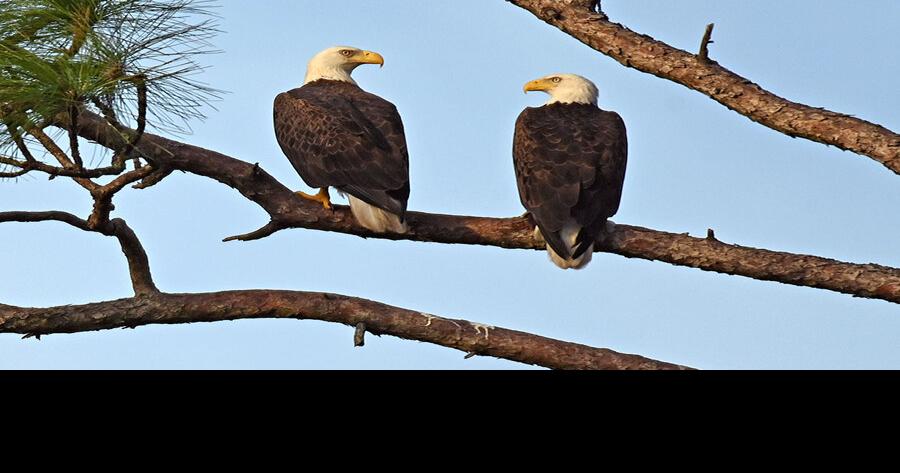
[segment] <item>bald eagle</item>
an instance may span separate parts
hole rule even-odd
[[[550,99],[544,106],[525,109],[518,117],[515,128],[513,154],[520,199],[535,226],[535,235],[544,239],[551,261],[562,269],[581,269],[590,262],[598,233],[604,230],[606,220],[617,212],[622,194],[627,158],[627,142],[624,122],[617,113],[600,109],[597,105],[598,88],[586,78],[572,74],[555,74],[526,83],[523,91],[541,91],[550,94]]]
[[[375,232],[405,233],[408,229],[404,219],[410,190],[407,147],[401,116],[393,104],[373,94],[363,91],[351,77],[352,71],[361,64],[383,64],[385,59],[380,54],[351,47],[340,46],[327,49],[317,54],[309,61],[304,86],[277,95],[274,102],[274,125],[277,140],[282,150],[305,183],[320,190],[314,195],[298,192],[301,197],[321,203],[326,210],[331,208],[329,186],[347,195],[352,213],[359,224]]]

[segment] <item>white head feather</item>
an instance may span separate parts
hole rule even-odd
[[[597,105],[598,101],[598,89],[594,83],[586,78],[575,74],[552,74],[528,83],[525,86],[525,91],[540,91],[545,92],[551,96],[546,104],[561,103],[576,103]]]
[[[351,74],[355,68],[362,64],[383,64],[383,59],[379,54],[348,46],[336,46],[324,50],[316,54],[308,63],[304,84],[323,79],[347,82],[356,85],[356,82],[352,79]]]

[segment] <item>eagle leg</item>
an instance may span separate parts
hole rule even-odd
[[[318,193],[314,195],[308,194],[300,191],[294,193],[302,198],[320,203],[324,209],[330,210],[332,208],[330,198],[328,187],[320,188]]]

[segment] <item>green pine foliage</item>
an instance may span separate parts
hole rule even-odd
[[[218,92],[199,81],[196,76],[204,68],[197,62],[198,56],[213,52],[209,41],[217,31],[209,2],[202,0],[3,0],[0,4],[0,118],[5,126],[0,127],[0,141],[8,144],[13,133],[20,134],[28,127],[44,127],[53,117],[79,106],[98,112],[104,109],[113,111],[120,122],[133,126],[136,118],[137,96],[136,83],[146,83],[148,96],[148,125],[170,131],[186,131],[189,120],[203,117],[204,107],[218,97]]]

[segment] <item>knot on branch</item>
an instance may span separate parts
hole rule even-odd
[[[558,10],[549,7],[542,10],[542,15],[548,19],[557,21],[563,19],[561,14]]]

